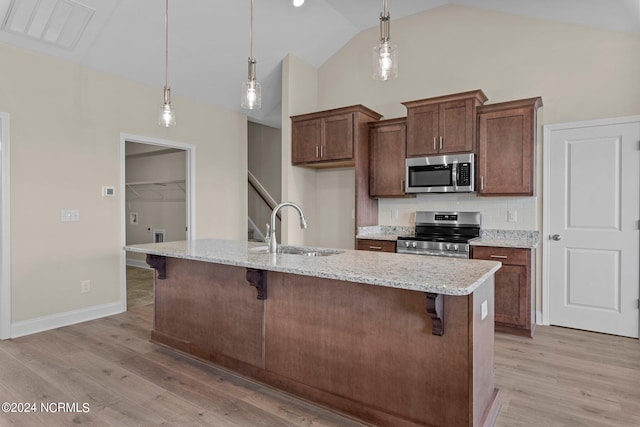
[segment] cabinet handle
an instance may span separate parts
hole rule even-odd
[[[324,147],[322,146],[320,146],[320,157],[323,158],[324,156]]]
[[[434,136],[434,142],[433,147],[434,151],[437,150],[437,137]]]
[[[508,256],[500,255],[490,255],[490,258],[503,259],[508,259]]]
[[[439,149],[442,150],[443,146],[443,138],[444,137],[440,136],[440,140]]]
[[[484,176],[481,176],[481,190],[484,190]]]
[[[315,151],[316,149],[316,158],[319,158],[319,148],[316,144]]]
[[[382,250],[382,247],[378,246],[369,246],[369,249],[372,250]]]

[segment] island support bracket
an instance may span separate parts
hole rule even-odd
[[[440,294],[430,293],[426,293],[426,310],[428,314],[432,319],[432,335],[442,336],[444,333],[444,296]]]
[[[253,286],[257,289],[257,300],[267,300],[267,271],[263,270],[247,268],[246,276],[246,280]]]
[[[164,256],[154,255],[148,254],[146,258],[146,263],[157,271],[157,277],[160,281],[166,279],[166,257]]]

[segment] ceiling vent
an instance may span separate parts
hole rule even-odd
[[[2,30],[18,35],[27,37],[69,50],[73,50],[84,32],[96,9],[94,9],[72,0],[11,0],[2,24]]]

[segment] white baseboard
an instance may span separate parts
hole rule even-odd
[[[62,327],[116,314],[123,313],[121,301],[115,303],[105,304],[37,318],[19,322],[15,322],[11,324],[11,338],[15,338]]]

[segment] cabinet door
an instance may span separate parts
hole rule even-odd
[[[533,99],[514,101],[481,107],[478,116],[478,194],[483,195],[514,195],[533,196],[535,180],[534,175],[536,110],[541,104],[541,98],[531,98]]]
[[[322,160],[345,160],[353,158],[353,113],[344,114],[327,117],[323,119],[323,142],[320,155]]]
[[[407,114],[407,140],[406,155],[409,157],[432,155],[438,153],[440,129],[439,128],[439,104],[431,104],[427,105],[408,109]]]
[[[530,316],[528,308],[530,304],[528,296],[529,291],[527,268],[523,266],[509,265],[503,264],[502,268],[495,274],[495,322],[524,327],[528,326],[528,320]]]
[[[473,104],[471,100],[454,101],[441,104],[439,112],[440,118],[439,122],[441,141],[438,141],[439,153],[447,153],[468,152],[473,151],[473,126],[475,118],[474,113]]]
[[[501,261],[503,266],[495,273],[495,314],[496,330],[528,336],[532,336],[535,326],[533,318],[534,304],[534,291],[532,267],[533,263],[532,249],[522,248],[512,248],[473,246],[472,251],[472,258],[488,260]]]
[[[296,164],[314,162],[318,160],[321,141],[322,119],[311,119],[292,123],[292,163]]]
[[[405,196],[404,182],[405,178],[406,125],[400,124],[391,125],[372,128],[370,134],[370,182],[369,191],[371,197],[390,197],[392,196],[401,197]]]

